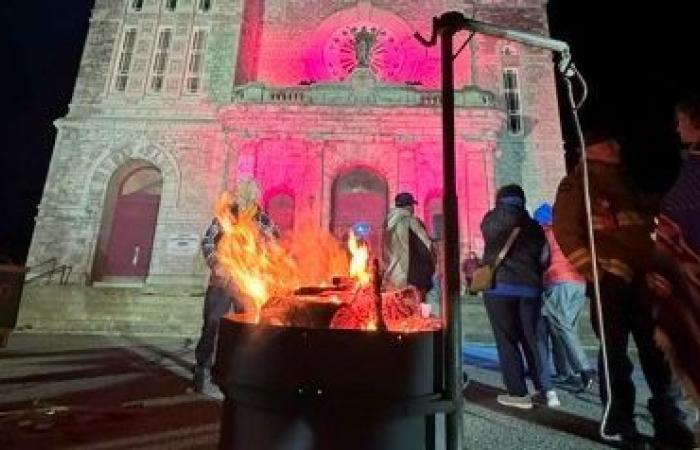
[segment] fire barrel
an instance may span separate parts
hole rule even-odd
[[[450,404],[441,399],[442,378],[440,366],[443,330],[404,333],[261,325],[244,322],[240,316],[231,315],[221,320],[214,379],[224,394],[219,450],[426,450],[434,436],[434,413],[448,411]]]

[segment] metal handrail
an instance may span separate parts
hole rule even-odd
[[[63,264],[58,266],[27,279],[24,284],[26,285],[39,279],[48,277],[49,282],[53,281],[53,275],[60,272],[59,285],[63,285],[67,284],[69,278],[72,273],[73,268],[69,265]]]
[[[52,270],[55,270],[58,264],[58,262],[57,257],[52,257],[40,263],[33,266],[28,267],[28,272],[36,269],[40,267],[44,266],[48,264],[51,264]]]

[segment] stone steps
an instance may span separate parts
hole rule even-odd
[[[189,289],[180,287],[176,289],[166,287],[122,288],[98,288],[78,286],[40,286],[28,285],[24,291],[17,326],[18,330],[28,332],[50,332],[181,336],[197,335],[201,326],[202,305],[204,292],[202,288]]]

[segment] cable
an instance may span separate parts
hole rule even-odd
[[[594,298],[598,320],[598,324],[606,392],[607,392],[599,433],[603,440],[617,442],[622,440],[620,434],[608,435],[605,431],[611,408],[612,394],[604,323],[602,303],[600,292],[600,282],[592,217],[592,211],[590,193],[590,181],[587,160],[585,156],[585,143],[578,112],[588,96],[588,89],[586,81],[574,65],[570,64],[564,74],[564,78],[567,89],[568,99],[572,108],[572,114],[579,143],[581,164],[583,169],[584,196],[589,244],[592,262]],[[577,102],[574,95],[572,77],[576,78],[581,85],[582,89],[581,99]]]

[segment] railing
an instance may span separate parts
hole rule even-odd
[[[73,270],[72,266],[65,264],[58,265],[58,260],[54,257],[29,268],[29,272],[25,281],[25,285],[40,279],[48,279],[48,282],[51,283],[55,274],[60,274],[59,281],[59,285],[66,285]],[[38,272],[37,268],[43,267],[51,265],[48,269]]]

